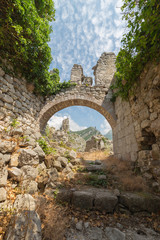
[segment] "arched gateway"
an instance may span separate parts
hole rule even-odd
[[[40,131],[43,132],[48,121],[56,112],[70,106],[86,106],[96,110],[103,115],[110,124],[113,129],[116,124],[116,117],[113,104],[110,100],[112,96],[112,92],[109,89],[115,70],[115,57],[114,53],[103,53],[99,60],[98,59],[97,66],[93,67],[95,78],[95,84],[96,85],[92,86],[92,77],[85,77],[83,74],[83,70],[81,66],[75,64],[72,69],[71,74],[71,82],[76,84],[76,86],[73,86],[68,89],[63,90],[59,93],[54,96],[48,98],[45,105],[40,112],[38,121],[39,123]]]

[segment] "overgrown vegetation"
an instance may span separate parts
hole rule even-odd
[[[50,34],[52,30],[49,22],[55,20],[55,13],[54,2],[51,0],[1,0],[1,4],[0,13],[1,16],[0,21],[0,43],[1,61],[1,65],[7,67],[9,63],[13,68],[15,73],[18,73],[25,77],[27,81],[34,84],[35,88],[35,92],[43,95],[47,95],[56,93],[62,89],[71,86],[70,82],[66,82],[60,83],[59,70],[54,68],[51,72],[48,71],[50,64],[52,60],[50,47],[48,45],[50,38]],[[7,64],[3,61],[4,59]]]
[[[158,61],[160,58],[160,32],[159,28],[160,24],[160,0],[123,0],[123,5],[121,9],[123,14],[123,19],[125,19],[127,23],[127,32],[123,35],[122,42],[122,47],[119,52],[116,61],[116,65],[117,71],[115,77],[115,82],[111,89],[116,89],[113,99],[114,100],[116,96],[120,96],[124,99],[128,98],[129,93],[134,90],[134,83],[138,80],[140,75],[143,70],[146,63],[150,61]]]
[[[56,152],[56,150],[49,146],[48,142],[46,141],[44,137],[41,137],[38,141],[38,142],[40,146],[43,150],[46,155],[48,155],[54,152]]]

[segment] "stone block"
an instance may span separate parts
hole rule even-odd
[[[17,212],[20,210],[27,210],[34,211],[36,207],[35,201],[33,197],[29,194],[21,194],[17,195],[17,196],[14,203],[14,207]]]
[[[155,160],[160,160],[160,149],[158,145],[159,144],[153,144],[152,147],[152,158]]]
[[[17,167],[19,163],[18,161],[19,155],[19,153],[16,153],[12,154],[10,159],[9,166],[12,167]]]
[[[114,210],[118,202],[118,200],[117,196],[116,196],[111,192],[107,190],[102,191],[104,192],[97,192],[96,195],[95,199],[94,204],[95,209],[108,212],[108,213],[112,213]]]
[[[57,160],[58,161],[61,163],[62,167],[66,167],[68,163],[68,159],[64,157],[58,157]]]
[[[11,167],[13,168],[9,168],[8,171],[9,177],[10,177],[14,180],[19,182],[20,181],[22,180],[22,176],[23,172],[22,170],[16,167]]]
[[[7,230],[5,238],[7,240],[20,240],[24,239],[28,240],[30,239],[41,240],[41,223],[40,219],[38,215],[35,211],[24,210],[24,211],[17,213],[16,218],[16,220],[14,215],[12,219],[11,218],[11,223]]]
[[[72,195],[72,191],[71,190],[61,189],[60,189],[57,195],[56,200],[59,201],[69,203],[71,203]]]
[[[39,158],[37,153],[31,149],[22,149],[19,151],[20,153],[18,160],[19,164],[20,167],[26,165],[33,165],[37,166],[39,163]]]
[[[7,197],[6,190],[4,188],[0,188],[0,202],[4,202],[5,201]]]
[[[140,193],[131,193],[125,192],[127,193],[121,193],[119,200],[120,204],[124,205],[126,207],[132,212],[136,212],[145,211],[150,213],[155,212],[156,212],[160,211],[160,197],[152,195],[149,193],[142,192]]]
[[[0,140],[0,152],[3,153],[12,153],[14,151],[16,144],[15,143],[10,141],[5,141],[4,139],[4,142],[1,138]]]
[[[53,162],[53,167],[57,169],[59,171],[61,171],[63,169],[61,163],[59,161],[55,160]]]
[[[33,167],[29,165],[24,165],[26,166],[21,167],[21,169],[23,172],[23,177],[24,179],[28,179],[35,180],[38,175],[38,169]]]
[[[93,207],[93,203],[94,197],[93,192],[83,191],[75,191],[74,193],[73,191],[72,204],[76,207],[82,209],[92,209]]]
[[[8,172],[6,167],[4,167],[0,169],[0,187],[4,187],[8,184],[7,183]]]

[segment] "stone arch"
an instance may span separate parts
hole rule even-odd
[[[106,100],[108,99],[97,99],[93,96],[89,95],[85,96],[82,94],[75,94],[71,96],[70,94],[65,93],[65,94],[61,96],[57,96],[57,94],[55,98],[49,100],[43,108],[40,113],[38,121],[40,132],[44,133],[43,132],[48,121],[55,113],[67,107],[74,106],[84,106],[89,107],[97,111],[103,115],[109,123],[113,129],[116,124],[116,118],[112,106],[111,108],[111,103]]]

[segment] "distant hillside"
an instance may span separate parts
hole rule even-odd
[[[110,140],[112,140],[112,130],[111,130],[106,134],[103,136],[107,138]]]
[[[88,140],[93,136],[98,135],[102,135],[97,129],[93,127],[89,127],[89,128],[79,131],[72,132],[70,133],[75,133],[79,135],[87,141]]]

